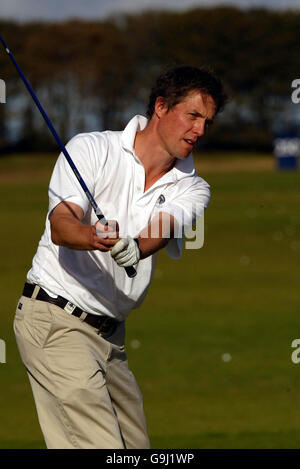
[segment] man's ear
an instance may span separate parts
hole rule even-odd
[[[168,111],[168,106],[163,97],[160,96],[156,98],[155,107],[155,113],[157,116],[159,118]]]

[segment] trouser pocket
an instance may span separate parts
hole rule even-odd
[[[48,303],[25,297],[21,297],[16,310],[14,322],[14,331],[18,342],[22,339],[31,343],[32,345],[43,348],[46,344],[51,332],[54,322],[54,316],[49,307]]]

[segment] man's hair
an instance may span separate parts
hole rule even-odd
[[[223,109],[227,101],[227,96],[223,89],[223,85],[220,79],[213,74],[209,69],[190,66],[179,66],[168,71],[158,77],[156,82],[150,93],[148,106],[146,114],[150,120],[155,110],[155,102],[158,97],[163,97],[168,106],[168,110],[170,109],[183,100],[190,92],[195,90],[200,92],[205,95],[210,95],[214,100],[216,107],[216,114]]]

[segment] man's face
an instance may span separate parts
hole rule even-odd
[[[212,124],[216,109],[215,102],[211,96],[203,94],[199,91],[195,90],[190,92],[182,101],[169,110],[167,105],[162,98],[158,98],[156,104],[156,114],[159,119],[157,130],[160,142],[163,148],[168,152],[170,156],[181,159],[185,159],[194,148],[198,140],[203,136],[209,125]]]

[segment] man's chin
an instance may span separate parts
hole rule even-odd
[[[187,158],[188,158],[188,157],[191,153],[192,150],[185,152],[175,157],[178,159],[183,160]]]

